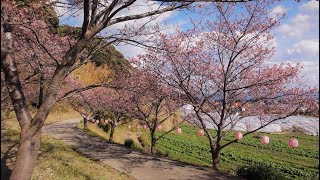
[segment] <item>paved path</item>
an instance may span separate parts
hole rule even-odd
[[[90,158],[98,160],[106,164],[139,180],[171,180],[175,179],[186,180],[195,180],[202,179],[200,180],[223,179],[238,179],[240,178],[228,176],[224,174],[214,172],[207,168],[187,164],[163,158],[154,157],[135,150],[130,150],[121,145],[110,143],[86,133],[81,129],[75,127],[79,120],[78,118],[65,121],[44,126],[43,131],[44,134],[50,135],[71,145],[80,153]]]

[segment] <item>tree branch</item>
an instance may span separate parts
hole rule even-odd
[[[156,10],[145,13],[134,15],[127,16],[116,18],[110,21],[107,25],[110,26],[117,23],[127,21],[138,19],[155,15],[165,13],[163,12],[168,12],[173,10],[186,7],[192,3],[186,3],[176,6],[171,6],[158,10]],[[105,25],[104,27],[106,27]]]

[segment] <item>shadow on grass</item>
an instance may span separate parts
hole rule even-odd
[[[5,158],[1,158],[1,180],[8,180],[11,174],[11,171],[8,167],[5,162],[6,160]]]
[[[5,138],[4,142],[3,140],[2,143],[3,144],[11,144],[4,153],[1,158],[1,180],[8,180],[10,177],[15,160],[14,158],[15,158],[16,153],[19,142],[20,141],[13,140],[7,137],[4,137],[6,135],[1,134],[1,136]]]

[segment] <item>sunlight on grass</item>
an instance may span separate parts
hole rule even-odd
[[[68,119],[82,118],[80,114],[76,111],[69,105],[64,102],[59,102],[61,103],[57,103],[50,112],[45,122],[45,124],[49,124],[57,122],[64,121]],[[10,112],[8,116],[3,112],[1,112],[1,124],[3,127],[3,129],[7,129],[10,128],[11,130],[15,130],[20,131],[20,127],[16,118],[15,112],[13,111],[11,112]],[[30,107],[30,109],[32,116],[34,116],[36,111],[36,109],[34,107]]]
[[[130,130],[127,129],[127,125],[121,125],[117,127],[116,127],[114,135],[114,142],[120,144],[124,144],[126,138],[127,139],[131,139],[133,140],[135,145],[134,146],[138,149],[143,149],[147,151],[150,145],[149,134],[149,130],[144,130],[142,127],[139,129],[136,128],[136,122],[130,122],[131,126]],[[107,141],[109,140],[110,132],[111,131],[107,132],[104,131],[95,124],[91,123],[88,123],[88,133],[92,135],[97,136]],[[81,129],[83,129],[83,122],[80,122],[77,127]],[[138,137],[141,137],[142,142],[145,146],[145,148],[142,147],[140,141],[139,143]]]
[[[42,138],[40,151],[33,174],[32,179],[35,180],[40,180],[44,179],[49,180],[83,180],[87,179],[108,180],[118,179],[119,180],[130,179],[134,179],[127,175],[99,162],[96,162],[85,157],[81,155],[76,152],[69,146],[65,144],[61,141],[55,139],[48,136],[43,136]],[[7,152],[12,145],[18,142],[19,138],[19,132],[14,130],[10,130],[1,133],[2,137],[1,142],[1,157],[3,157]],[[12,160],[7,160],[9,163],[9,169],[12,169],[13,165]],[[15,159],[12,156],[11,159]],[[10,154],[15,154],[11,152]]]
[[[73,179],[77,180],[86,179],[131,179],[126,174],[118,172],[118,171],[110,167],[94,161],[87,158],[81,155],[74,151],[71,147],[66,145],[60,141],[54,139],[47,136],[42,137],[42,146],[41,150],[32,179]]]

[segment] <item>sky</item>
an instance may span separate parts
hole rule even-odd
[[[280,26],[274,29],[273,33],[274,37],[274,43],[276,50],[275,55],[266,63],[273,64],[278,64],[282,62],[295,64],[299,63],[304,67],[301,73],[309,85],[319,87],[319,1],[313,0],[301,0],[299,3],[293,0],[282,0],[282,2],[276,4],[269,12],[279,13],[286,12],[286,17],[281,22]],[[185,29],[190,26],[189,19],[195,15],[186,11],[179,12],[175,12],[169,12],[162,15],[152,22],[153,25],[157,23],[167,22],[169,26],[165,29],[166,33],[171,33],[174,31],[174,27],[179,27]],[[55,9],[59,15],[64,15],[60,17],[60,24],[65,24],[77,26],[81,26],[82,22],[82,12],[75,13],[74,17],[70,17],[70,13],[60,8]],[[144,49],[128,45],[115,45],[116,49],[122,53],[127,58],[131,58],[146,51]],[[146,0],[138,0],[137,6],[120,14],[120,15],[127,14],[130,12],[142,12],[146,10],[145,6]],[[101,33],[108,34],[124,27],[125,24],[119,24],[110,28]],[[153,7],[153,2],[148,2],[151,8]],[[140,24],[144,22],[133,22],[133,24]],[[157,8],[156,4],[153,8]]]

